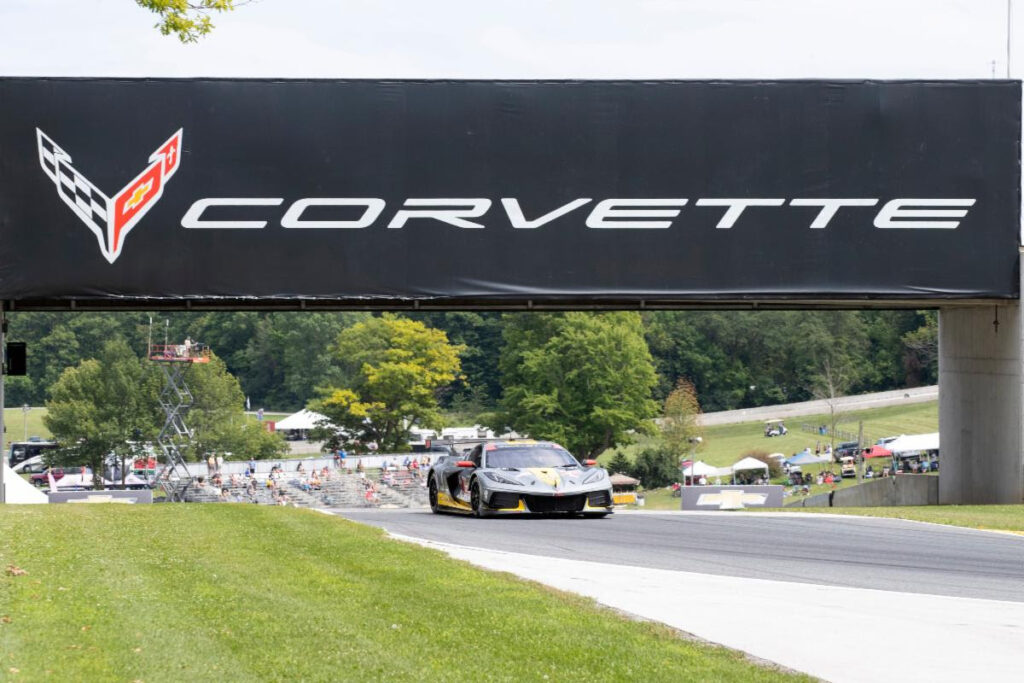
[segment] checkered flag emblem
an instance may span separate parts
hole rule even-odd
[[[163,194],[164,185],[178,168],[183,130],[179,129],[149,157],[149,166],[111,198],[107,196],[72,166],[72,157],[41,130],[36,129],[40,164],[45,174],[54,182],[58,196],[96,236],[102,253],[109,263],[113,263],[120,254],[127,234],[141,219]]]

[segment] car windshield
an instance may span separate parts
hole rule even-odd
[[[518,469],[527,468],[568,467],[578,466],[578,462],[566,451],[559,448],[543,447],[515,447],[511,448],[502,448],[487,452],[486,466],[490,468],[514,468]]]

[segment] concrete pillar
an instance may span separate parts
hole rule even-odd
[[[939,314],[939,394],[940,458],[939,503],[947,504],[1024,503],[1024,430],[1021,423],[1024,406],[1024,385],[1022,381],[1022,348],[1024,342],[1019,301],[997,305],[941,308]]]

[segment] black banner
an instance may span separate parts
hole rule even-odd
[[[265,305],[327,302],[372,305],[676,304],[733,301],[793,302],[900,301],[1013,298],[1019,295],[1020,82],[493,82],[49,79],[0,79],[0,298],[23,306],[99,302],[152,306],[244,301]]]

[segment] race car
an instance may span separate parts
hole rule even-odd
[[[555,443],[526,440],[482,442],[461,459],[447,458],[431,467],[428,476],[428,490],[430,506],[433,512],[461,512],[479,517],[513,513],[567,513],[593,517],[604,517],[613,511],[612,487],[607,471],[589,459],[581,465],[568,451]]]

